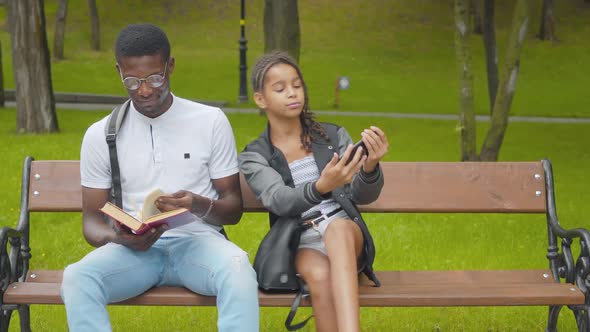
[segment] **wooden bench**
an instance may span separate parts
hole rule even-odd
[[[549,268],[544,270],[381,271],[377,273],[383,285],[376,289],[365,279],[361,279],[360,302],[361,306],[549,306],[547,330],[555,332],[559,311],[564,305],[572,309],[579,331],[590,331],[590,233],[585,229],[563,230],[559,224],[556,214],[552,172],[549,160],[538,162],[463,163],[459,162],[382,162],[386,183],[379,200],[360,209],[365,213],[451,212],[502,213],[528,213],[546,215],[548,235],[548,249]],[[81,212],[81,192],[78,161],[34,161],[29,157],[24,161],[20,219],[15,229],[5,227],[0,230],[1,331],[7,331],[13,310],[20,312],[21,330],[29,330],[29,304],[62,304],[59,292],[63,271],[51,270],[29,270],[31,251],[29,240],[30,216],[49,212]],[[116,304],[131,305],[215,306],[215,298],[199,295],[179,287],[158,287],[132,299]],[[259,292],[260,306],[290,306],[294,294],[267,294]],[[242,187],[245,212],[260,212],[265,210],[242,180]],[[570,247],[575,239],[581,246],[579,257],[574,258]],[[302,305],[310,306],[306,298]]]

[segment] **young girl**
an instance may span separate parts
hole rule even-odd
[[[265,112],[268,120],[267,128],[258,139],[250,143],[239,156],[240,168],[253,191],[270,212],[271,225],[278,218],[284,216],[299,216],[312,226],[303,233],[295,262],[296,269],[309,288],[317,331],[359,331],[358,271],[363,271],[376,285],[380,285],[372,269],[375,252],[373,240],[355,204],[368,204],[377,198],[383,185],[383,176],[378,163],[388,150],[388,142],[384,132],[375,126],[360,133],[366,149],[360,148],[352,153],[353,141],[345,129],[332,124],[315,122],[309,109],[306,86],[299,68],[293,59],[285,53],[272,52],[259,59],[252,70],[253,98],[259,108]]]

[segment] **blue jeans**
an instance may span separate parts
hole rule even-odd
[[[182,286],[202,295],[217,296],[218,322],[218,331],[259,331],[258,291],[255,273],[250,264],[246,253],[233,243],[215,235],[199,235],[192,237],[180,237],[160,238],[148,251],[135,251],[121,245],[110,243],[92,251],[81,260],[68,266],[64,272],[61,295],[66,307],[67,318],[70,331],[110,331],[111,327],[106,306],[109,303],[122,301],[140,294],[155,286]]]

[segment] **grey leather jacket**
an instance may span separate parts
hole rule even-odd
[[[364,237],[364,265],[361,270],[379,287],[380,283],[373,271],[372,265],[375,257],[375,249],[372,237],[356,205],[370,203],[378,198],[384,183],[383,175],[379,166],[372,174],[367,174],[361,170],[353,179],[351,183],[336,189],[326,195],[322,196],[311,182],[299,187],[295,188],[288,163],[281,151],[273,146],[270,140],[270,125],[256,140],[246,146],[239,156],[239,167],[249,185],[257,197],[268,210],[271,226],[277,218],[282,216],[297,217],[323,200],[331,197],[339,203],[353,221],[359,225]],[[329,137],[329,141],[318,135],[313,135],[312,151],[319,170],[323,170],[332,157],[334,152],[342,154],[353,141],[345,129],[336,125],[327,123],[321,123]]]

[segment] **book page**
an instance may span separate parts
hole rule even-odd
[[[188,216],[191,212],[184,208],[179,208],[174,210],[159,213],[144,220],[142,223],[147,224],[171,218],[182,214],[187,214]]]
[[[127,213],[110,202],[106,202],[104,206],[100,210],[104,213],[109,216],[113,219],[125,225],[131,229],[135,230],[139,229],[142,225],[141,221],[137,220],[131,215]]]
[[[161,213],[154,203],[159,196],[167,195],[163,191],[159,189],[155,189],[147,195],[145,199],[143,204],[142,209],[138,214],[138,218],[143,221],[147,220],[151,216]]]
[[[182,226],[195,221],[196,217],[188,210],[184,208],[179,208],[174,210],[161,213],[157,215],[151,217],[147,219],[143,224],[149,227],[158,227],[163,224],[166,224],[168,227],[170,229]]]

